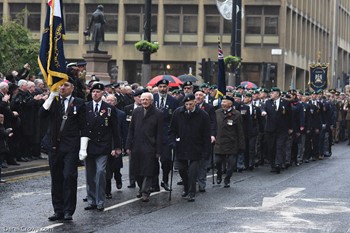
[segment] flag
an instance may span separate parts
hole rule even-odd
[[[328,79],[327,75],[328,71],[328,65],[314,64],[316,65],[310,65],[310,72],[309,85],[314,91],[322,90],[326,89],[328,85]]]
[[[223,52],[222,50],[220,41],[218,39],[218,86],[217,91],[216,98],[226,95],[226,83],[225,72],[225,68]]]
[[[51,91],[57,91],[58,87],[64,83],[68,80],[68,76],[66,73],[66,62],[64,54],[63,41],[65,35],[63,15],[62,12],[62,0],[48,0],[47,12],[44,31],[42,37],[38,59],[38,63],[45,80]]]

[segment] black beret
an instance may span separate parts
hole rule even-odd
[[[116,88],[120,87],[120,83],[115,83],[114,82],[113,87]]]
[[[98,83],[98,82],[92,85],[94,86],[91,87],[91,91],[95,90],[93,89],[104,90],[104,85],[102,83]]]
[[[233,104],[234,102],[234,98],[233,98],[230,96],[224,96],[223,95],[222,100],[228,100],[232,102]]]
[[[164,79],[160,80],[156,83],[156,86],[158,86],[162,84],[164,84],[168,86],[169,85],[169,81]]]
[[[107,84],[106,83],[105,88],[110,87],[110,88],[114,88],[113,84]]]
[[[248,97],[252,97],[252,94],[248,92],[244,94],[246,95],[244,96]]]
[[[144,89],[138,89],[134,91],[133,94],[134,97],[139,96],[145,92]]]
[[[77,66],[86,66],[87,64],[87,62],[85,61],[81,61],[83,62],[77,62]]]
[[[188,94],[184,97],[183,102],[185,103],[192,100],[195,100],[195,96],[192,94]]]
[[[200,87],[203,88],[209,88],[210,87],[208,83],[203,83],[203,85],[202,83]]]
[[[68,78],[67,82],[72,83],[70,84],[76,85],[76,82],[74,78],[69,76],[68,77]]]
[[[193,85],[191,81],[188,81],[184,82],[182,86],[184,87],[185,86],[192,86]]]
[[[277,91],[277,92],[281,93],[281,90],[277,87],[272,87],[271,90],[271,92]]]

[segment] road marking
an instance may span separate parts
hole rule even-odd
[[[109,211],[109,210],[117,208],[137,201],[140,201],[140,198],[133,198],[135,199],[131,199],[129,200],[115,205],[105,208],[104,211]],[[168,192],[164,190],[162,190],[158,192],[151,193],[150,196],[153,196],[163,192]]]
[[[32,233],[45,232],[50,232],[49,229],[52,229],[59,226],[63,225],[63,223],[56,223],[58,224],[54,224],[44,227],[38,228],[37,230],[31,231],[28,233]]]

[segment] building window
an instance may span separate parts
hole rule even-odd
[[[165,31],[165,34],[197,34],[197,30],[198,8],[197,6],[189,5],[184,6],[172,5],[166,5],[165,8],[165,23],[164,27]]]
[[[104,8],[104,15],[106,22],[104,29],[106,33],[117,33],[118,31],[118,4],[103,4]],[[87,18],[86,26],[88,26],[90,22],[93,12],[95,12],[99,4],[87,4],[86,7],[86,20]]]
[[[12,20],[16,20],[15,19],[25,27],[32,31],[40,31],[40,27],[41,19],[40,21],[41,13],[41,5],[39,4],[31,4],[13,3],[9,5],[10,7],[10,15]]]
[[[275,45],[279,43],[278,32],[278,28],[279,12],[280,6],[245,6],[245,45],[261,45],[259,46],[267,45]]]
[[[217,35],[230,34],[232,26],[231,21],[227,20],[226,20],[222,17],[218,11],[216,6],[214,5],[208,5],[206,6],[205,7],[205,33],[208,34],[213,34]]]
[[[66,32],[78,32],[79,30],[79,4],[66,4],[64,5],[65,21],[65,28]]]
[[[126,33],[132,33],[143,34],[144,32],[144,18],[145,14],[144,5],[126,5],[125,7],[126,23]],[[156,34],[157,30],[157,18],[158,6],[156,5],[152,5],[151,14],[151,32]]]

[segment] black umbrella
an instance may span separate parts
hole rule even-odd
[[[186,81],[195,82],[199,80],[194,76],[195,75],[190,74],[185,74],[178,76],[178,80],[179,79],[183,82],[188,82]]]

